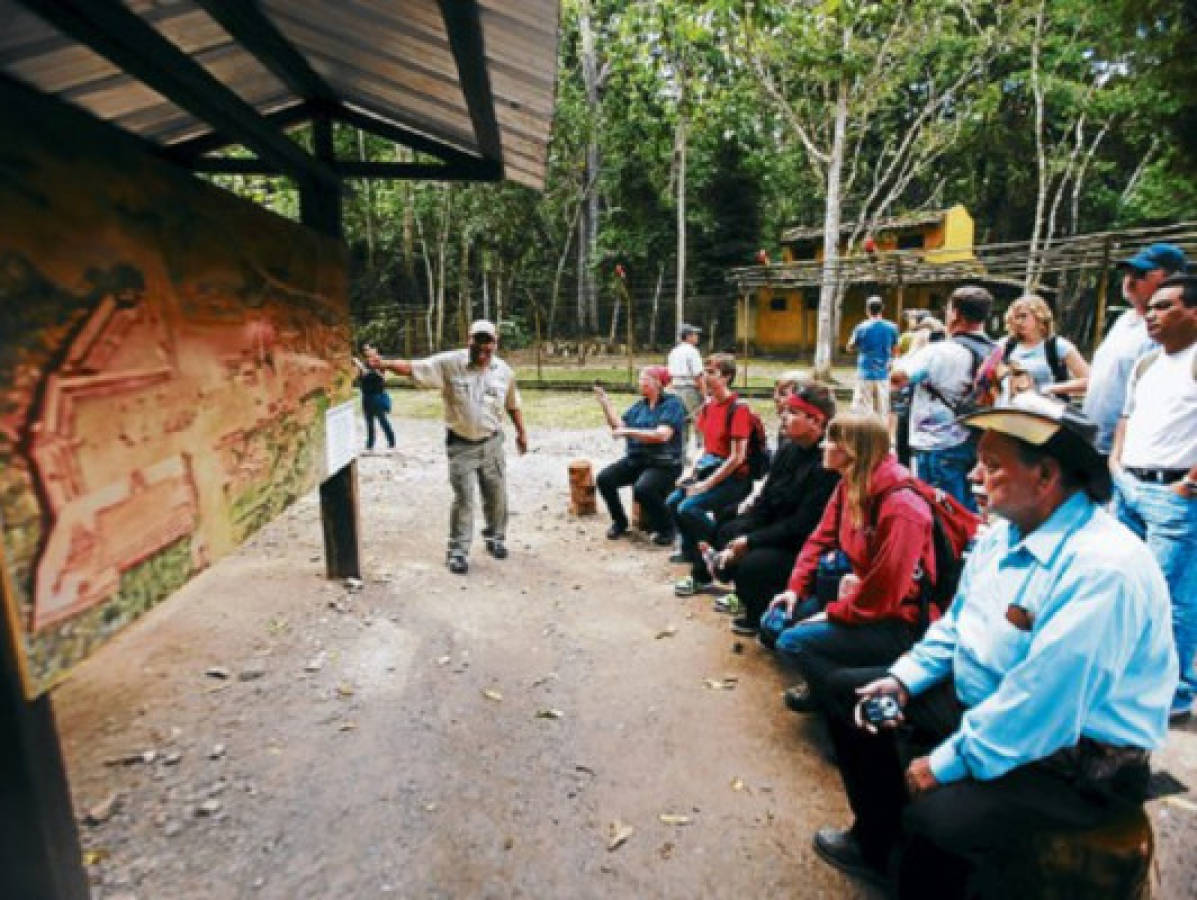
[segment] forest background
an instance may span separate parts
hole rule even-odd
[[[1190,43],[1197,21],[1195,0],[1010,0],[999,2],[920,0],[758,0],[563,0],[555,119],[543,193],[507,183],[353,182],[343,211],[353,267],[351,307],[358,338],[406,356],[462,344],[467,323],[478,316],[501,320],[506,346],[543,342],[624,342],[630,305],[637,348],[668,346],[680,320],[704,326],[711,346],[731,345],[737,300],[728,270],[779,256],[780,232],[789,225],[822,226],[828,235],[847,225],[858,240],[881,217],[963,203],[976,220],[976,244],[1023,240],[1032,249],[1067,235],[1183,221],[1197,208],[1197,72]],[[296,218],[299,197],[283,178],[213,175],[214,181]],[[407,149],[345,127],[335,133],[339,155],[367,160],[416,160]],[[820,350],[826,357],[837,286],[826,279],[820,295]],[[1040,282],[1029,252],[1025,285]]]

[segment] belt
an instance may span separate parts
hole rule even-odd
[[[447,430],[446,435],[446,444],[462,443],[472,445],[480,445],[494,438],[498,432],[495,432],[481,439],[469,439],[457,434],[451,430]]]
[[[1188,474],[1189,468],[1144,468],[1127,466],[1123,469],[1138,480],[1163,485],[1170,485],[1183,479]]]
[[[1060,749],[1041,761],[1042,765],[1056,773],[1072,779],[1082,778],[1092,781],[1103,781],[1113,778],[1125,770],[1148,769],[1150,762],[1150,752],[1142,748],[1108,745],[1083,736],[1075,746]]]

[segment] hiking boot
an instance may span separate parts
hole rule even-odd
[[[446,563],[449,571],[454,574],[464,574],[468,573],[468,561],[464,553],[457,551],[450,551],[447,555]]]
[[[674,583],[674,592],[676,596],[683,597],[693,596],[703,590],[710,586],[710,581],[706,582],[700,581],[691,576],[687,576]]]
[[[731,623],[730,628],[733,633],[744,636],[756,636],[758,632],[758,627],[745,616],[738,616]]]
[[[833,867],[851,876],[857,877],[883,887],[889,884],[885,874],[866,859],[855,835],[850,829],[838,829],[830,827],[823,827],[818,830],[813,840],[813,848],[818,856]]]
[[[627,524],[613,523],[606,532],[606,537],[611,540],[615,540],[621,537],[628,532],[629,529]]]
[[[498,560],[502,560],[507,558],[509,554],[504,542],[500,539],[486,539],[486,550],[492,557]]]

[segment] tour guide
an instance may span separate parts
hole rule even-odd
[[[830,679],[828,724],[855,822],[849,830],[820,829],[814,847],[824,860],[851,874],[879,880],[889,866],[901,897],[969,897],[981,863],[1038,828],[1090,828],[1136,808],[1146,796],[1149,751],[1163,743],[1178,672],[1166,582],[1148,547],[1100,507],[1110,491],[1108,472],[1094,445],[1094,423],[1055,400],[1026,392],[1006,405],[965,416],[963,423],[982,430],[977,471],[999,520],[979,541],[968,561],[950,611],[889,669],[843,669]],[[912,760],[902,779],[893,720],[882,722],[882,696],[895,698],[911,728],[898,736],[922,733],[935,749]]]
[[[527,451],[527,436],[513,370],[494,354],[499,340],[496,325],[483,319],[471,324],[468,349],[443,352],[422,360],[377,360],[383,368],[412,377],[417,386],[441,389],[447,430],[446,443],[453,500],[451,508],[447,566],[453,574],[468,573],[468,554],[473,535],[473,480],[476,476],[481,490],[485,526],[483,534],[488,552],[498,560],[509,555],[505,545],[507,510],[503,440],[503,410],[507,412],[516,428],[516,445],[521,455]]]

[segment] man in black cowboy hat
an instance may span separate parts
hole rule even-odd
[[[1024,393],[1009,404],[964,417],[963,424],[982,430],[974,479],[983,483],[997,519],[971,553],[952,607],[911,650],[887,669],[843,669],[830,676],[828,725],[855,822],[848,830],[824,828],[815,836],[815,849],[829,864],[872,880],[895,877],[899,897],[968,897],[986,863],[1037,828],[1093,827],[1143,802],[1148,774],[1148,753],[1163,742],[1178,669],[1171,631],[1167,586],[1150,550],[1100,507],[1111,491],[1109,476],[1094,443],[1095,425],[1057,400]],[[916,751],[904,774],[899,761],[899,744]]]

